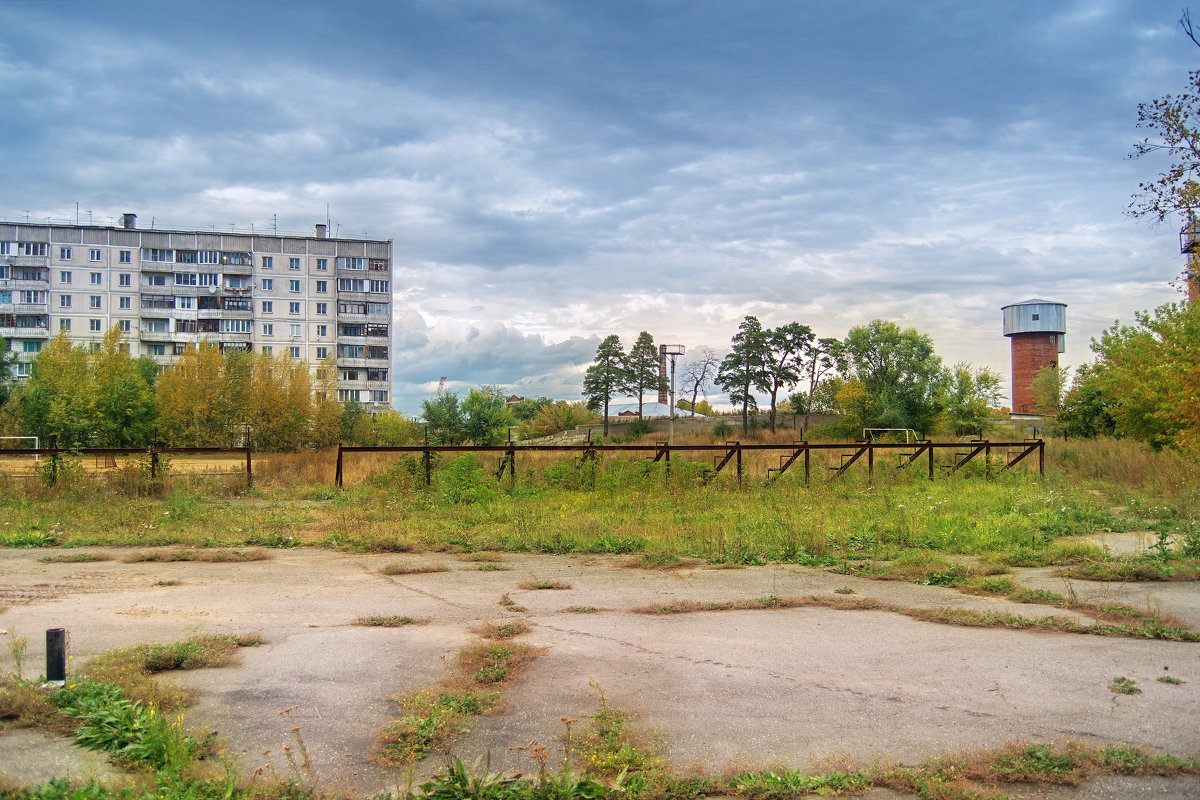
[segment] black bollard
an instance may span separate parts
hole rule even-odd
[[[47,681],[65,682],[66,677],[67,647],[67,632],[65,628],[56,628],[46,630],[46,671]]]

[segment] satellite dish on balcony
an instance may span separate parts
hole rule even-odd
[[[210,294],[214,294],[217,292],[217,288],[215,286],[211,286],[207,289],[209,290]]]

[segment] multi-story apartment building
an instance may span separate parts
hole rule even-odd
[[[115,324],[126,336],[133,354],[148,356],[162,365],[171,363],[190,342],[208,341],[222,348],[289,354],[314,365],[332,354],[339,369],[339,400],[356,400],[379,410],[391,405],[390,372],[392,245],[390,240],[328,238],[326,225],[316,225],[313,236],[300,236],[137,229],[135,215],[125,214],[119,227],[0,221],[0,332],[17,356],[16,376],[28,376],[32,360],[50,338],[62,330],[76,343],[96,342]]]

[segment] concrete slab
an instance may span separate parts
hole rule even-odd
[[[1061,610],[969,596],[941,587],[873,581],[794,567],[652,572],[622,568],[620,558],[506,555],[506,571],[481,571],[449,554],[349,555],[317,550],[274,551],[269,562],[38,564],[45,551],[0,550],[0,602],[10,605],[0,624],[32,639],[27,664],[42,664],[41,630],[66,626],[76,660],[116,646],[181,638],[197,632],[263,632],[267,644],[243,651],[241,664],[168,676],[198,691],[187,722],[217,729],[241,767],[249,771],[268,763],[286,776],[309,754],[316,783],[367,792],[403,788],[404,775],[377,767],[370,758],[375,732],[400,712],[388,698],[439,681],[477,623],[523,616],[534,628],[523,640],[548,649],[505,694],[506,713],[473,719],[472,730],[454,746],[466,760],[490,752],[494,768],[519,762],[511,747],[537,740],[559,746],[565,717],[582,717],[598,706],[597,684],[613,706],[640,712],[639,727],[658,737],[672,763],[708,765],[782,763],[802,768],[830,754],[915,760],[950,751],[993,746],[1015,739],[1125,742],[1190,755],[1200,747],[1200,645],[935,625],[888,613],[805,608],[782,611],[717,612],[661,617],[629,613],[630,606],[686,600],[710,601],[852,590],[887,602],[1046,614]],[[19,732],[0,733],[0,762],[13,778],[35,781],[72,767],[57,756],[42,758]],[[354,618],[377,613],[430,617],[429,625],[391,629],[355,627]],[[1165,611],[1197,603],[1194,584],[1156,584]],[[384,577],[378,568],[396,562],[447,564],[447,572]],[[1116,697],[1105,687],[1119,674],[1135,679],[1144,694]],[[570,590],[534,591],[517,588],[527,580],[564,580]],[[505,592],[528,611],[512,615],[496,603]],[[67,746],[79,775],[94,756]],[[562,612],[576,604],[612,609],[591,615]],[[1188,682],[1178,687],[1155,682],[1163,670]],[[429,758],[417,775],[433,773],[440,763]]]

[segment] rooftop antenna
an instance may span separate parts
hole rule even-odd
[[[75,224],[78,225],[80,221],[80,212],[79,203],[75,201]]]
[[[89,225],[93,225],[93,211],[88,209],[87,213],[89,217]]]
[[[274,233],[278,233],[277,218],[277,213],[273,213],[273,218],[272,229]]]
[[[30,210],[24,210],[25,218],[25,222],[29,223],[30,219]]]
[[[326,205],[326,227],[327,231],[331,226],[330,217],[330,211],[329,202]]]

